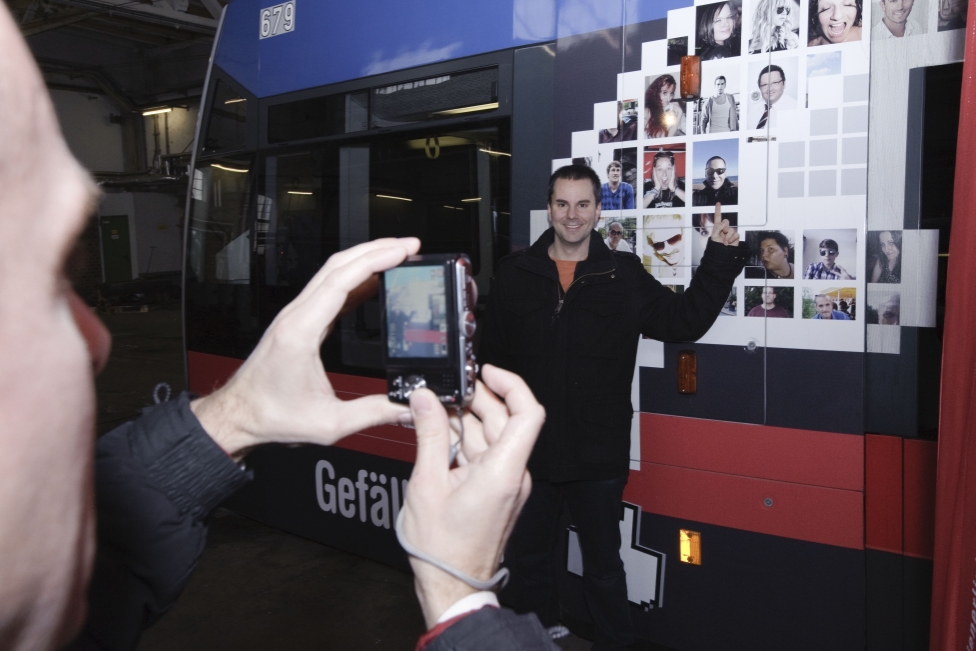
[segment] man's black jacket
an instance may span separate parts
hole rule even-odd
[[[639,336],[672,342],[697,340],[707,332],[725,304],[734,281],[743,268],[748,250],[743,246],[729,247],[709,240],[702,262],[686,292],[676,295],[648,274],[635,254],[611,251],[594,230],[590,238],[588,258],[577,265],[574,281],[564,296],[559,284],[557,268],[547,252],[555,237],[550,227],[531,248],[505,257],[500,263],[492,283],[478,359],[515,372],[525,380],[546,410],[546,420],[528,465],[533,478],[554,481],[610,479],[627,475],[629,466],[630,427],[633,411],[630,394]]]
[[[725,205],[734,205],[738,204],[738,188],[731,183],[727,178],[717,190],[706,185],[702,190],[697,190],[693,192],[692,202],[694,206],[714,206],[716,202]]]

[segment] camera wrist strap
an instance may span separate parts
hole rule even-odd
[[[488,581],[482,581],[474,578],[444,562],[433,557],[418,549],[408,542],[403,532],[402,527],[405,509],[401,509],[396,519],[395,530],[399,543],[408,554],[433,565],[479,591],[489,591],[504,588],[509,578],[509,568],[500,568]]]

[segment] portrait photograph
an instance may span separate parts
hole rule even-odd
[[[610,217],[601,219],[597,224],[596,229],[608,247],[613,250],[629,253],[636,253],[637,227],[637,217]]]
[[[862,40],[862,26],[863,0],[809,0],[808,15],[808,47],[858,41]]]
[[[928,0],[875,0],[872,13],[871,39],[874,41],[919,35],[927,33]]]
[[[864,315],[865,322],[869,324],[886,325],[900,325],[900,288],[880,285],[869,285],[867,289],[867,304]]]
[[[637,140],[638,128],[637,99],[616,102],[616,108],[612,115],[600,116],[599,123],[594,126],[598,129],[598,143],[603,144]],[[597,106],[602,112],[605,107],[603,103]]]
[[[727,299],[720,312],[720,316],[737,316],[738,312],[738,287],[734,285]]]
[[[966,28],[968,4],[965,0],[935,0],[937,5],[937,29],[939,32]]]
[[[692,214],[692,228],[690,236],[692,239],[692,267],[699,266],[705,250],[712,233],[714,217],[714,212]],[[722,218],[729,221],[731,227],[735,230],[737,226],[738,214],[734,212],[722,212]]]
[[[818,320],[851,321],[855,320],[857,307],[856,288],[852,287],[835,287],[823,289],[808,287],[804,287],[802,297],[802,315],[804,319]]]
[[[828,280],[855,280],[857,272],[857,229],[824,229],[822,230],[804,230],[803,235],[803,279]]]
[[[699,141],[695,143],[691,173],[692,181],[692,205],[713,207],[718,201],[724,207],[738,205],[738,189],[739,139],[728,139]]]
[[[686,127],[685,108],[679,96],[679,87],[675,76],[670,73],[645,77],[644,118],[644,132],[646,137],[652,139],[674,137],[686,135]]]
[[[648,272],[655,277],[663,280],[688,277],[689,261],[686,256],[688,242],[687,231],[692,230],[682,228],[682,216],[678,214],[644,215],[641,234],[642,248],[642,261]]]
[[[745,317],[778,318],[794,318],[794,288],[778,286],[747,286],[744,293],[745,307]]]
[[[694,113],[693,133],[697,135],[738,131],[741,117],[740,110],[740,101],[741,91],[739,66],[716,63],[704,63],[702,67],[702,78],[701,97],[688,103]]]
[[[665,208],[684,207],[687,202],[685,180],[686,158],[686,144],[678,144],[644,148],[643,175],[643,196],[642,207],[647,208]]]
[[[688,42],[689,40],[687,36],[672,38],[667,39],[667,66],[674,66],[680,65],[682,56],[688,56]]]
[[[749,64],[745,92],[747,96],[746,125],[743,129],[764,129],[778,125],[780,114],[798,109],[798,58],[794,56],[776,58],[772,64],[765,60],[754,61]]]
[[[729,0],[696,6],[695,54],[705,61],[741,56],[741,0]]]
[[[897,284],[901,282],[902,271],[901,264],[902,230],[885,230],[883,231],[868,231],[866,245],[866,270],[868,283]]]
[[[769,230],[751,230],[746,233],[745,240],[751,254],[745,269],[745,277],[756,279],[794,279],[800,276],[795,267],[794,261],[795,257],[793,233],[789,231]]]
[[[795,0],[759,0],[751,4],[751,27],[748,48],[749,54],[756,54],[797,49],[800,45],[800,26],[803,21],[800,11],[800,3]]]
[[[595,163],[591,165],[601,179],[601,210],[609,211],[633,209],[637,207],[636,199],[638,171],[636,163],[637,159],[637,147],[629,148],[613,149],[610,153],[605,149],[601,148],[599,164]]]

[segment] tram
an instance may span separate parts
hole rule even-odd
[[[777,276],[757,252],[709,334],[693,345],[642,341],[632,383],[632,462],[620,518],[631,611],[638,637],[675,650],[928,649],[942,303],[951,199],[952,152],[959,105],[945,94],[960,85],[963,30],[944,31],[934,13],[914,40],[877,39],[878,4],[857,3],[860,37],[834,43],[818,32],[816,1],[724,1],[734,28],[719,57],[700,28],[716,7],[687,0],[501,0],[407,3],[378,0],[368,6],[300,0],[233,0],[222,17],[209,70],[192,163],[185,233],[184,318],[188,387],[205,395],[239,368],[271,321],[334,252],[380,236],[418,236],[426,253],[466,252],[480,290],[478,320],[499,258],[529,246],[544,228],[547,180],[554,167],[574,161],[591,165],[606,182],[611,163],[619,164],[636,202],[604,213],[600,228],[617,219],[650,273],[679,293],[690,283],[701,255],[706,210],[691,199],[711,182],[706,162],[718,156],[739,199],[724,209],[753,248],[779,233],[790,273]],[[231,501],[231,508],[273,526],[400,567],[408,567],[392,528],[408,487],[415,446],[411,428],[386,425],[353,435],[334,447],[270,448],[248,456],[256,480]],[[322,347],[323,363],[340,398],[385,392],[378,305],[373,299],[345,318]],[[588,630],[578,545],[567,513],[559,582],[564,622],[583,636]],[[656,160],[667,157],[685,200],[655,203]],[[700,92],[690,99],[678,96],[681,55],[701,55]],[[755,37],[764,20],[786,12],[787,45],[769,52]],[[664,223],[684,246],[675,264],[655,256],[650,234]],[[678,357],[690,354],[698,361],[694,393],[677,388]],[[814,275],[826,242],[832,242],[843,275]],[[930,155],[951,166],[941,177],[923,171],[917,161]],[[736,129],[716,127],[724,105],[736,114]],[[885,255],[897,238],[899,278]],[[818,318],[818,302],[831,301],[835,319]],[[670,115],[663,131],[648,126],[658,113]],[[762,79],[783,84],[773,101]],[[766,312],[773,292],[779,317]]]

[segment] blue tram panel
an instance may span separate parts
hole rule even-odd
[[[227,8],[215,63],[257,97],[267,97],[388,72],[533,44],[620,26],[666,17],[669,10],[692,5],[691,0],[619,0],[615,2],[582,2],[578,0],[490,0],[474,3],[443,0],[417,1],[378,0],[368,5],[302,0],[295,1],[295,29],[272,38],[261,38],[261,11],[273,5],[276,0],[235,0]]]

